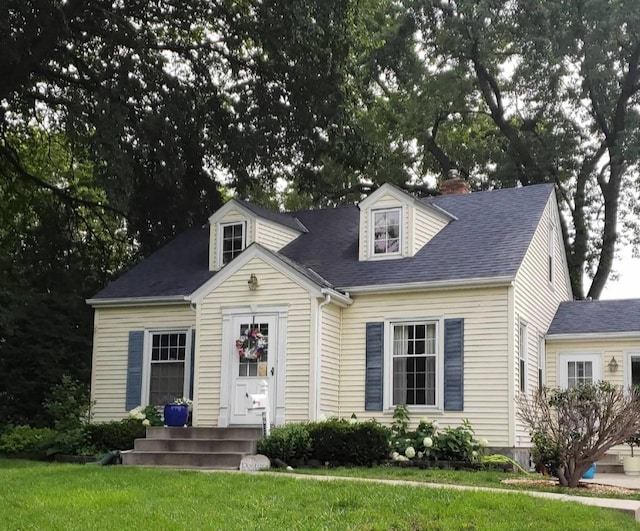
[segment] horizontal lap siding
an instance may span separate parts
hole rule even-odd
[[[286,344],[286,421],[308,420],[309,405],[310,297],[306,290],[297,285],[259,258],[254,258],[204,298],[201,305],[199,356],[197,363],[198,411],[197,422],[199,426],[213,426],[218,424],[220,401],[220,385],[221,355],[231,356],[236,354],[222,345],[222,308],[229,308],[256,305],[259,312],[259,305],[288,305],[288,325],[287,338],[278,338]],[[256,292],[248,291],[247,280],[253,272],[259,280],[259,286]]]
[[[603,367],[604,378],[615,385],[626,385],[626,352],[640,352],[640,337],[633,339],[609,339],[562,341],[549,341],[546,347],[547,373],[547,385],[552,386],[560,385],[557,373],[558,356],[561,354],[600,353],[604,354]],[[618,369],[614,374],[608,369],[608,364],[614,356],[618,364]]]
[[[321,413],[328,417],[339,415],[339,387],[340,365],[340,343],[341,309],[334,305],[327,305],[322,308],[321,379],[321,398],[320,409]]]
[[[256,234],[255,241],[267,248],[277,252],[300,235],[300,233],[274,224],[268,223],[259,219],[256,223]]]
[[[551,216],[555,214],[555,200],[552,195],[547,205],[516,278],[514,293],[514,347],[513,351],[514,361],[514,389],[519,393],[519,354],[520,350],[519,339],[519,324],[521,319],[527,323],[527,372],[528,388],[531,393],[538,387],[538,362],[539,340],[545,335],[561,301],[572,299],[567,287],[565,272],[562,256],[564,252],[558,225],[554,246],[555,259],[554,282],[553,287],[548,280],[548,241]],[[516,417],[516,445],[529,443],[528,430]]]
[[[414,223],[413,254],[416,253],[447,224],[444,220],[440,219],[433,215],[418,208],[414,208]]]
[[[189,305],[177,306],[159,306],[112,308],[99,308],[95,310],[94,340],[92,370],[92,400],[96,403],[92,409],[94,421],[99,422],[120,419],[127,415],[125,404],[129,331],[150,328],[182,328],[195,326],[195,312],[190,309]]]
[[[359,258],[361,261],[368,260],[369,247],[373,232],[373,227],[368,226],[372,223],[372,218],[371,211],[390,208],[402,208],[402,215],[401,226],[402,234],[402,246],[403,256],[410,256],[412,253],[409,247],[410,237],[410,219],[412,215],[412,208],[405,203],[400,201],[391,195],[387,194],[377,200],[373,205],[368,208],[364,209],[360,212],[360,231]]]
[[[354,412],[360,418],[374,418],[387,424],[392,423],[392,410],[382,412],[364,411],[365,329],[367,322],[380,322],[387,319],[464,318],[464,412],[431,412],[411,414],[414,424],[424,415],[437,419],[442,426],[460,424],[465,417],[472,422],[478,436],[486,437],[493,446],[506,445],[508,438],[508,394],[507,390],[508,374],[507,366],[508,292],[507,288],[490,289],[460,290],[384,295],[353,295],[354,303],[343,311],[343,322],[340,392],[341,416],[349,417]],[[385,375],[389,375],[389,368],[385,366]]]

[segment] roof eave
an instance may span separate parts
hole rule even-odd
[[[342,291],[350,294],[369,293],[404,292],[420,290],[422,291],[429,290],[458,289],[463,289],[475,287],[507,287],[512,286],[515,280],[514,276],[500,276],[502,277],[459,279],[436,281],[404,283],[342,287],[338,288]]]
[[[585,341],[615,339],[640,339],[640,331],[626,331],[624,332],[604,332],[582,333],[565,333],[547,334],[545,337],[546,340],[551,342],[558,341]]]
[[[101,298],[86,299],[85,302],[95,308],[103,307],[145,306],[152,305],[178,305],[185,304],[190,302],[190,297],[183,295],[176,295],[174,296],[162,296],[140,297]]]

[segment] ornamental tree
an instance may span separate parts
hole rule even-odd
[[[545,388],[530,397],[521,395],[517,400],[519,418],[527,425],[532,434],[541,434],[547,443],[557,450],[558,464],[557,475],[561,485],[567,487],[576,487],[585,471],[611,448],[622,443],[640,430],[640,391],[636,388],[624,389],[603,381],[593,384],[584,384],[566,389],[555,388],[551,389]]]

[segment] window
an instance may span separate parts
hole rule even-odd
[[[594,383],[602,378],[602,362],[603,358],[602,354],[577,354],[561,353],[559,356],[559,382],[560,386],[565,388],[574,387],[584,383]]]
[[[377,210],[373,212],[373,256],[401,254],[401,208],[394,208],[396,209]]]
[[[593,366],[593,361],[567,361],[567,368],[568,376],[567,383],[567,387],[575,387],[581,384],[588,383],[593,383],[594,379]]]
[[[225,265],[242,252],[245,247],[245,224],[242,222],[240,223],[225,224],[221,226],[222,230],[221,240],[222,250],[222,265]]]
[[[519,330],[519,383],[520,391],[524,393],[526,392],[527,382],[527,327],[526,323],[521,322]]]
[[[392,324],[392,355],[393,377],[392,400],[394,404],[419,405],[436,406],[437,334],[436,323],[419,322],[417,323],[402,323]]]
[[[168,399],[185,396],[188,392],[188,386],[186,366],[187,358],[187,332],[164,332],[162,333],[151,333],[150,373],[149,380],[149,404],[157,406],[166,403]]]
[[[627,386],[640,386],[640,352],[632,352],[627,355],[628,362],[626,374],[626,382]]]
[[[552,213],[549,227],[548,248],[548,278],[549,282],[553,284],[554,280],[555,254],[556,227],[555,220]]]
[[[544,337],[539,337],[538,360],[538,389],[542,389],[544,385],[544,372],[545,342]]]

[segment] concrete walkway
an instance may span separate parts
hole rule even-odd
[[[335,481],[346,481],[365,482],[392,485],[400,485],[427,488],[437,488],[459,490],[469,490],[495,492],[502,494],[523,494],[541,498],[569,502],[574,502],[592,506],[616,510],[632,515],[636,521],[640,521],[640,501],[633,500],[566,495],[558,493],[485,487],[469,486],[450,484],[441,484],[412,481],[331,476],[300,474],[291,473],[287,474],[266,471],[254,472],[238,471],[238,473],[255,474],[268,474],[279,477],[288,476],[300,480]],[[596,474],[594,480],[583,480],[588,482],[631,488],[640,488],[640,477],[634,478],[620,474]],[[632,482],[634,486],[629,486]]]

